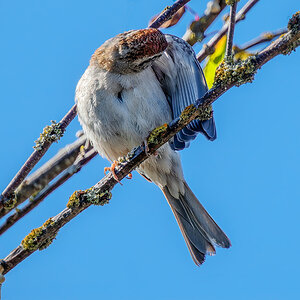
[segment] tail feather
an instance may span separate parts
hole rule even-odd
[[[185,195],[181,198],[183,198],[183,202],[186,202],[195,221],[207,234],[212,241],[219,246],[223,248],[229,248],[231,245],[230,241],[226,235],[216,223],[201,204],[197,198],[193,193],[185,181]]]
[[[228,238],[206,211],[192,192],[186,183],[184,183],[185,189],[184,195],[180,195],[178,199],[174,198],[166,185],[162,190],[169,204],[178,223],[194,262],[198,265],[202,264],[204,262],[206,253],[215,254],[215,249],[213,243],[224,248],[229,248],[231,245]]]

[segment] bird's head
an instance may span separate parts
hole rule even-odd
[[[96,50],[91,59],[91,64],[96,64],[102,69],[116,73],[122,74],[126,74],[139,72],[150,66],[153,61],[160,56],[167,47],[168,44],[164,35],[158,29],[143,29],[139,30],[132,30],[118,35],[108,40]]]

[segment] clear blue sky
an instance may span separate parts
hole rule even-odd
[[[26,299],[62,299],[66,300],[89,299],[205,300],[232,299],[300,299],[299,284],[300,262],[298,251],[300,246],[299,227],[300,196],[299,173],[300,160],[299,115],[300,107],[299,84],[300,50],[287,57],[278,57],[259,70],[255,82],[231,90],[219,99],[214,106],[219,139],[212,143],[199,136],[188,149],[181,153],[186,180],[203,204],[231,239],[232,249],[217,249],[217,256],[207,258],[206,263],[199,268],[193,264],[176,222],[160,190],[134,172],[132,181],[124,180],[124,185],[115,187],[110,205],[103,207],[90,207],[61,230],[53,244],[47,249],[32,255],[7,275],[3,290],[3,300]],[[0,150],[1,171],[0,176],[1,189],[5,187],[32,150],[33,142],[38,136],[42,128],[52,120],[59,120],[73,104],[75,86],[88,64],[91,53],[107,39],[126,30],[146,27],[149,18],[173,1],[120,0],[108,1],[57,1],[20,1],[0,1],[1,55],[1,128],[2,146]],[[103,169],[109,163],[99,157],[48,198],[43,203],[0,238],[0,257],[5,257],[31,229],[40,226],[45,220],[61,211],[65,206],[69,195],[76,189],[86,189],[103,177]],[[285,27],[290,16],[299,9],[299,0],[260,1],[247,16],[246,20],[237,25],[235,40],[239,44],[255,37],[262,32]],[[74,140],[75,133],[80,127],[76,118],[60,143],[53,146],[43,161],[55,154],[60,147]],[[193,17],[187,14],[175,29],[164,31],[182,36]],[[194,1],[189,5],[201,15],[206,1]],[[216,30],[221,23],[216,23],[210,30]]]

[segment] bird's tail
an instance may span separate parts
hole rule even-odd
[[[194,262],[198,265],[202,264],[204,262],[206,253],[213,254],[215,253],[214,244],[224,248],[229,248],[231,245],[230,241],[226,235],[214,221],[200,203],[185,181],[184,186],[184,195],[180,194],[179,199],[173,197],[166,185],[162,190],[174,214]]]

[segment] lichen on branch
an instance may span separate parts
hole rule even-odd
[[[213,87],[219,86],[227,86],[232,84],[236,86],[239,86],[245,83],[252,82],[257,71],[256,60],[252,56],[243,61],[240,60],[236,62],[227,62],[224,60],[219,66],[216,71],[215,76]]]
[[[299,35],[300,29],[300,11],[297,11],[290,19],[287,27],[290,32],[291,32],[291,36],[295,35],[295,36]],[[291,52],[295,51],[295,50],[300,44],[300,37],[298,37],[298,38],[291,42],[289,47],[284,51],[282,52],[284,55],[288,55],[292,53]]]
[[[17,202],[17,200],[14,192],[13,194],[12,194],[8,197],[6,202],[3,203],[3,207],[5,212],[8,211],[9,211],[15,207]]]
[[[49,227],[53,226],[54,222],[51,217],[40,227],[34,229],[22,240],[21,244],[25,250],[34,251],[38,250],[36,249],[42,250],[48,247],[56,237],[58,231],[56,231],[50,235],[47,235],[47,237],[43,239],[43,235],[45,234],[46,229],[49,229]]]
[[[241,0],[226,0],[226,4],[229,6],[233,6],[232,5],[239,2]]]
[[[92,187],[88,189],[83,191],[84,190],[78,190],[76,191],[71,195],[67,204],[67,207],[71,209],[73,208],[77,208],[83,205],[84,204],[90,204],[104,206],[102,205],[108,204],[112,196],[111,192],[110,192],[106,190],[103,192],[99,189],[95,187]]]
[[[49,143],[56,142],[63,136],[63,132],[60,127],[60,123],[54,122],[56,121],[51,120],[51,125],[47,125],[43,130],[43,131],[40,135],[40,136],[35,142],[34,150],[41,150],[46,142],[51,142]]]
[[[163,124],[163,125],[156,128],[151,131],[147,139],[148,145],[155,145],[159,143],[163,140],[163,138],[167,132],[168,130],[168,124]]]

